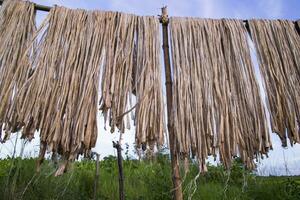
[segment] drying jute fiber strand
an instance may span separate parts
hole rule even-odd
[[[0,108],[0,139],[1,137],[2,127],[5,131],[4,141],[7,140],[12,132],[16,132],[22,125],[15,120],[13,112],[8,112],[12,106],[13,102],[14,96],[28,77],[30,72],[25,63],[29,63],[28,56],[31,54],[29,50],[23,59],[23,63],[20,62],[31,41],[36,28],[35,25],[35,12],[33,3],[13,0],[5,0],[0,9],[0,97],[1,101]],[[14,75],[18,79],[13,80]]]
[[[98,97],[100,96],[100,108],[109,121],[112,132],[117,128],[124,133],[126,113],[131,110],[129,104],[133,91],[136,95],[136,110],[135,121],[137,128],[136,140],[138,146],[146,145],[152,148],[156,145],[162,145],[164,141],[163,116],[163,100],[161,88],[161,78],[159,29],[157,19],[153,17],[142,17],[116,12],[104,12],[98,11],[74,10],[55,6],[50,12],[38,31],[41,35],[35,51],[30,58],[30,62],[26,62],[26,67],[31,69],[32,74],[15,95],[13,106],[9,111],[17,113],[12,120],[24,125],[21,130],[24,138],[33,138],[36,130],[40,132],[40,154],[39,165],[47,151],[60,154],[63,160],[55,175],[61,175],[66,169],[69,162],[75,160],[79,154],[88,153],[95,145],[97,138],[97,123]],[[14,75],[14,81],[18,81],[18,76]]]
[[[283,146],[287,147],[287,138],[289,138],[291,145],[300,142],[299,124],[300,116],[300,37],[296,29],[294,22],[286,20],[250,20],[249,23],[252,38],[256,47],[260,70],[262,74],[264,86],[266,91],[271,118],[271,127],[272,131],[278,134],[282,142]]]
[[[112,133],[116,127],[124,134],[125,127],[130,128],[129,115],[124,115],[127,111],[131,110],[128,106],[135,107],[135,116],[132,116],[136,126],[136,141],[137,147],[148,146],[152,149],[157,143],[159,146],[163,145],[164,139],[164,115],[161,76],[160,51],[159,23],[156,17],[138,17],[138,16],[115,13],[112,23],[116,23],[115,26],[111,25],[106,32],[107,49],[104,70],[102,80],[102,84],[101,109],[104,114],[105,120],[108,118]],[[132,106],[132,93],[136,94],[136,105]]]
[[[161,76],[161,69],[162,67],[160,62],[161,54],[161,47],[159,27],[159,22],[157,18],[151,17],[139,17],[137,24],[137,34],[136,57],[137,58],[135,72],[135,83],[134,87],[136,91],[136,96],[138,104],[136,108],[136,117],[135,121],[136,127],[136,144],[140,147],[139,145],[148,146],[153,150],[155,144],[162,146],[164,142],[165,125],[164,116],[164,109]]]
[[[82,10],[72,10],[60,7],[54,7],[50,12],[45,20],[43,34],[38,44],[37,49],[31,60],[30,66],[34,71],[32,75],[25,83],[20,91],[16,95],[16,109],[18,113],[18,121],[25,123],[23,130],[30,130],[27,135],[23,132],[24,137],[29,138],[34,137],[35,130],[39,130],[40,136],[40,157],[39,162],[42,161],[46,150],[62,155],[62,163],[56,173],[56,175],[62,174],[68,165],[68,161],[72,161],[80,154],[85,153],[95,146],[97,135],[97,120],[98,96],[97,96],[99,76],[103,38],[102,38],[105,23],[101,13],[95,13]]]
[[[210,155],[218,156],[226,168],[230,168],[232,160],[235,156],[240,156],[247,167],[252,170],[255,166],[254,158],[266,153],[272,147],[264,108],[250,55],[247,32],[241,20],[235,20],[225,19],[221,20],[186,18],[171,18],[170,23],[173,76],[174,127],[177,140],[176,147],[183,157],[191,154],[197,158],[201,172],[207,171],[205,159]]]

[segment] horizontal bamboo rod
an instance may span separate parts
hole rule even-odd
[[[42,5],[34,3],[34,6],[36,10],[48,12],[50,11],[52,7]],[[5,0],[0,0],[0,5],[2,5],[4,1]]]
[[[53,7],[38,4],[34,3],[35,9],[41,11],[49,12],[52,8]],[[243,22],[244,22],[247,29],[250,34],[249,26],[248,21],[249,20],[243,20]],[[2,5],[4,0],[0,0],[0,5]],[[295,20],[294,23],[296,23]]]

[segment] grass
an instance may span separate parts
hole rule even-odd
[[[94,160],[86,160],[79,162],[75,162],[70,168],[69,172],[59,177],[53,176],[56,166],[50,161],[44,162],[40,173],[35,173],[35,159],[23,159],[17,158],[0,160],[0,198],[5,200],[14,199],[38,200],[57,199],[71,200],[84,199],[92,199],[94,193],[93,188],[94,184],[95,164]],[[258,177],[246,171],[245,172],[237,160],[229,173],[221,166],[209,166],[209,172],[195,179],[198,173],[196,164],[191,164],[190,171],[184,178],[183,187],[185,199],[188,199],[193,194],[192,199],[213,199],[260,200],[268,200],[285,199],[292,200],[300,199],[300,177]],[[172,186],[169,160],[167,155],[158,155],[154,161],[144,160],[141,161],[128,159],[124,161],[125,189],[126,199],[133,200],[165,200],[172,199]],[[97,194],[98,199],[105,200],[118,199],[118,171],[116,158],[111,156],[106,158],[100,162],[100,169],[99,188]]]

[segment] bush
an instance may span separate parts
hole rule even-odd
[[[34,200],[61,199],[67,200],[88,199],[92,199],[94,194],[95,168],[95,161],[91,160],[84,160],[80,162],[75,162],[67,173],[59,177],[53,177],[56,167],[51,161],[47,160],[43,163],[40,174],[35,172],[36,159],[22,159],[18,158],[14,159],[9,158],[0,160],[0,199],[22,199]],[[191,196],[195,199],[284,199],[300,199],[300,186],[298,177],[257,177],[244,169],[239,160],[236,159],[229,174],[222,165],[214,166],[208,164],[208,172],[197,177],[198,173],[198,168],[196,164],[191,161],[190,168],[190,172],[184,175],[184,171],[182,171],[184,195],[186,199]],[[133,200],[151,200],[172,199],[172,187],[171,170],[169,156],[165,154],[158,154],[151,160],[141,160],[127,159],[123,161],[125,181],[125,191],[126,199]],[[97,194],[98,199],[118,199],[118,173],[117,158],[110,156],[103,159],[100,163],[100,175]]]

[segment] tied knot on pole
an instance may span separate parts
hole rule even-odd
[[[167,10],[167,6],[165,6],[161,8],[162,12],[162,15],[159,15],[160,19],[160,23],[164,24],[162,25],[167,25],[169,22],[168,14]]]

